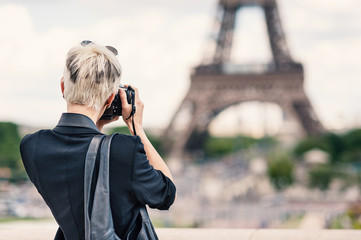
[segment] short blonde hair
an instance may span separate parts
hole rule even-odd
[[[64,83],[64,97],[67,102],[84,105],[98,110],[102,107],[109,96],[117,90],[120,83],[121,67],[114,53],[105,47],[94,43],[83,46],[83,45],[76,46],[69,50],[67,54],[66,63],[63,79]]]

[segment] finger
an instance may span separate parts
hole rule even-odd
[[[135,87],[131,87],[134,89],[135,95],[135,101],[136,103],[141,102],[139,95],[139,91],[138,88]]]
[[[128,109],[130,108],[130,104],[128,104],[127,100],[127,96],[125,90],[123,89],[119,89],[120,96],[122,104],[122,108],[124,109]]]
[[[127,84],[122,85],[127,88],[127,87],[131,87],[134,91],[135,95],[135,105],[140,105],[138,104],[143,105],[144,105],[140,99],[139,95],[139,91],[138,88]],[[123,88],[122,90],[124,90]],[[123,102],[123,99],[122,100]]]
[[[122,102],[123,105],[124,101],[126,102],[126,95],[125,90],[120,88],[119,91],[120,98]]]

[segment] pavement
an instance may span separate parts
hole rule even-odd
[[[308,212],[304,217],[301,222],[299,226],[299,229],[324,229],[325,227],[325,214],[321,212]]]
[[[0,240],[47,240],[54,239],[54,237],[58,227],[56,223],[50,220],[44,221],[37,220],[35,221],[20,221],[5,223],[0,223]]]
[[[361,240],[361,231],[357,230],[308,230],[290,229],[286,230],[282,229],[209,229],[170,228],[158,228],[156,231],[160,240],[220,240],[218,239],[227,240],[290,240],[288,239],[297,240]],[[22,222],[18,222],[6,223],[0,223],[0,240],[48,240],[53,239],[58,225],[52,221],[26,221]]]

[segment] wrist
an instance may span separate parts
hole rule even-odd
[[[144,133],[144,129],[143,129],[142,125],[138,124],[135,122],[134,121],[134,126],[132,122],[133,121],[127,121],[126,124],[129,130],[132,135],[135,135],[134,130],[136,131],[136,135],[139,135]]]

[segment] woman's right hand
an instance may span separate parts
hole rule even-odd
[[[135,113],[133,117],[129,117],[132,111],[132,105],[128,104],[125,90],[123,89],[119,89],[120,96],[122,104],[122,117],[124,122],[125,122],[129,129],[132,134],[134,134],[133,130],[132,119],[134,117],[134,126],[137,132],[139,132],[139,130],[142,130],[142,125],[143,113],[144,105],[142,101],[140,100],[139,93],[138,89],[132,86],[135,92],[135,106],[136,108]],[[128,87],[128,84],[123,86]]]

